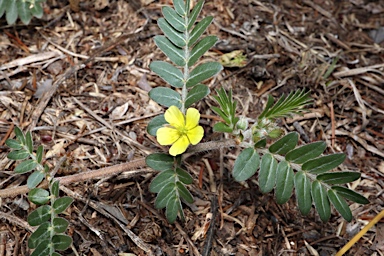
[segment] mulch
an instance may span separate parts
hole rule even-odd
[[[150,193],[148,187],[155,173],[144,165],[143,158],[151,153],[165,150],[146,131],[147,121],[165,110],[149,98],[148,90],[166,83],[148,69],[150,61],[165,59],[152,40],[153,36],[162,33],[156,25],[162,6],[171,4],[170,0],[123,1],[119,0],[71,1],[72,9],[67,1],[48,0],[41,20],[33,19],[29,25],[7,25],[4,16],[0,21],[0,162],[0,194],[7,190],[13,195],[1,197],[0,255],[30,255],[26,240],[33,230],[25,221],[27,214],[37,207],[28,201],[22,189],[27,176],[12,173],[16,163],[7,159],[8,149],[4,143],[6,139],[15,137],[12,131],[15,125],[32,132],[35,144],[46,148],[46,163],[52,167],[64,162],[56,175],[63,178],[62,195],[71,195],[76,200],[63,215],[70,223],[68,234],[74,239],[73,246],[62,255],[333,255],[384,208],[384,3],[380,1],[359,0],[333,1],[320,0],[270,1],[245,0],[231,1],[206,1],[201,16],[213,15],[215,19],[207,33],[219,36],[220,42],[203,58],[218,61],[226,54],[239,50],[248,58],[243,67],[227,67],[217,76],[205,83],[213,90],[220,88],[232,89],[238,104],[238,114],[256,119],[269,95],[277,97],[300,88],[309,89],[314,100],[306,114],[282,120],[279,124],[287,131],[300,132],[302,143],[324,140],[328,146],[327,153],[344,152],[348,156],[341,169],[361,172],[362,177],[348,186],[367,197],[371,203],[367,205],[350,204],[355,219],[348,224],[335,210],[329,222],[323,224],[313,208],[308,216],[301,216],[293,196],[287,204],[277,205],[272,194],[262,194],[257,187],[257,176],[244,183],[232,182],[231,169],[240,149],[233,148],[201,153],[188,158],[185,164],[195,181],[189,188],[195,199],[195,204],[183,206],[187,221],[168,225],[163,210],[154,209],[155,194]],[[384,225],[381,221],[358,241],[346,255],[384,255]],[[205,141],[220,140],[224,136],[211,132],[215,120],[209,107],[215,104],[211,95],[195,106],[204,114],[201,122],[206,132]],[[83,178],[84,171],[100,171],[93,176]]]

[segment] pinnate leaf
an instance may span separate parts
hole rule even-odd
[[[324,151],[326,147],[326,143],[322,141],[319,141],[302,146],[291,151],[286,154],[285,158],[287,161],[299,164],[303,164],[305,162],[315,158],[321,155]]]
[[[179,109],[181,106],[181,98],[180,94],[173,90],[169,88],[165,87],[157,87],[153,89],[149,92],[149,94],[150,98],[155,101],[159,104],[168,107],[173,106],[173,105],[178,107]]]
[[[245,148],[239,155],[234,164],[234,165],[232,173],[233,176],[236,181],[242,181],[246,180],[255,174],[255,173],[259,167],[260,161],[260,157],[258,153],[252,148]]]
[[[171,85],[178,88],[182,88],[183,86],[183,75],[181,71],[172,65],[166,62],[162,61],[153,61],[150,65],[150,69],[158,75],[165,81],[169,83]]]
[[[281,138],[269,147],[269,150],[271,153],[283,155],[287,153],[293,149],[297,145],[298,139],[298,134],[295,132],[291,132]]]

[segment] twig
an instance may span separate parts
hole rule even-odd
[[[213,239],[215,232],[215,225],[218,208],[217,196],[215,195],[213,195],[211,202],[211,207],[212,217],[207,234],[207,237],[206,241],[202,254],[202,256],[209,256],[211,251]]]

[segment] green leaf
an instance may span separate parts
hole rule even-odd
[[[28,159],[18,164],[16,168],[14,169],[15,173],[17,173],[22,174],[30,171],[36,168],[37,164],[34,159]]]
[[[356,192],[347,188],[339,186],[332,186],[332,189],[338,193],[338,195],[339,195],[351,201],[361,204],[368,204],[369,202],[369,200],[363,196]]]
[[[154,153],[149,155],[148,155],[145,160],[147,165],[153,169],[159,171],[165,171],[173,168],[174,162],[174,157],[173,157],[170,155],[163,153]]]
[[[72,238],[67,235],[61,234],[57,235],[55,235],[52,237],[52,241],[54,249],[59,251],[63,251],[67,249],[72,243]]]
[[[182,88],[184,83],[183,82],[183,75],[181,71],[172,65],[166,62],[162,61],[153,61],[150,65],[150,69],[158,75],[165,81],[171,85],[178,88]]]
[[[218,123],[216,123],[213,128],[213,131],[216,132],[232,133],[233,131],[234,130],[227,125],[221,122]]]
[[[162,114],[155,117],[148,123],[147,127],[147,131],[150,135],[155,136],[158,129],[162,127],[163,125],[167,124],[167,122],[164,117],[164,114]]]
[[[19,141],[12,139],[7,139],[5,142],[6,145],[10,148],[15,149],[17,150],[22,148],[22,146],[19,142]]]
[[[175,183],[169,183],[159,192],[155,201],[155,206],[157,209],[161,209],[167,206],[167,203],[170,198],[171,197],[175,195],[176,187],[175,188]]]
[[[194,202],[193,197],[186,187],[182,183],[178,181],[177,183],[176,181],[177,190],[178,188],[178,193],[182,199],[183,198],[186,202],[190,203],[192,203]]]
[[[153,89],[149,92],[149,94],[150,98],[155,101],[159,104],[168,107],[173,106],[173,105],[179,108],[181,107],[181,98],[180,94],[173,90],[169,88],[163,87],[157,87]]]
[[[204,0],[200,0],[195,6],[192,11],[189,17],[188,24],[188,30],[191,29],[200,13],[204,3]]]
[[[57,198],[59,195],[59,180],[55,180],[52,185],[51,188],[51,193]]]
[[[291,132],[281,138],[269,147],[269,150],[271,153],[283,155],[287,153],[293,149],[297,145],[298,139],[298,133],[294,132]]]
[[[54,252],[50,255],[53,256],[62,256],[62,255],[56,252]]]
[[[186,15],[186,7],[183,0],[174,0],[173,3],[176,11],[179,15],[183,17],[184,16]]]
[[[195,86],[188,92],[185,102],[185,108],[187,108],[191,106],[192,104],[197,102],[201,100],[205,97],[210,93],[210,89],[205,85],[201,84],[199,84]]]
[[[186,41],[183,33],[177,31],[171,26],[169,24],[164,18],[159,18],[158,21],[158,25],[168,39],[175,45],[181,48],[185,46],[186,45]]]
[[[5,11],[7,6],[7,2],[10,2],[7,0],[0,0],[0,17],[2,17]]]
[[[32,136],[30,131],[28,131],[25,136],[26,144],[27,148],[30,154],[31,153],[32,155],[33,151],[33,143]]]
[[[46,256],[51,254],[51,250],[52,252],[54,250],[53,245],[50,240],[46,239],[48,240],[41,241],[33,252],[30,256],[42,256],[42,255]]]
[[[266,139],[265,138],[258,141],[254,144],[254,148],[265,148],[266,146]]]
[[[347,172],[337,172],[327,173],[321,174],[317,176],[317,180],[318,180],[331,185],[338,184],[343,184],[347,183],[352,182],[360,178],[361,174],[357,172],[349,172],[345,171]]]
[[[166,217],[169,223],[174,223],[177,217],[177,213],[178,215],[179,211],[182,212],[182,208],[180,200],[174,193],[169,199],[167,202],[166,209]]]
[[[191,87],[213,76],[219,72],[223,69],[222,65],[218,62],[209,62],[201,64],[192,70],[186,84],[188,86],[186,87]]]
[[[187,184],[192,184],[193,180],[193,178],[189,173],[184,170],[180,168],[176,168],[176,172],[178,176],[178,178],[182,183]]]
[[[186,31],[186,27],[184,23],[184,19],[172,8],[168,6],[166,6],[162,8],[162,13],[167,22],[174,28],[179,31],[182,32]]]
[[[190,34],[189,40],[188,42],[188,46],[192,46],[204,32],[212,22],[213,18],[212,16],[208,16],[208,17],[203,18],[194,28]]]
[[[328,197],[330,201],[334,206],[337,211],[341,214],[343,218],[349,222],[351,221],[353,216],[352,215],[351,211],[346,201],[335,191],[331,189],[329,190],[328,191]]]
[[[27,187],[30,189],[34,188],[44,179],[45,175],[45,173],[40,171],[36,171],[30,175],[27,180]]]
[[[10,25],[14,24],[17,19],[18,15],[17,9],[17,5],[15,0],[11,0],[10,2],[9,0],[7,1],[6,12],[6,19],[8,24]]]
[[[299,109],[307,104],[311,102],[311,98],[309,96],[309,92],[305,92],[304,90],[297,90],[293,92],[291,92],[286,98],[284,94],[271,108],[270,100],[268,99],[267,107],[258,118],[260,120],[264,118],[271,119],[286,117],[290,117],[293,114],[299,114],[305,110]]]
[[[50,235],[48,231],[49,226],[50,228],[50,223],[48,222],[44,222],[46,223],[42,223],[31,235],[28,240],[28,248],[30,249],[34,249],[42,242],[49,239]]]
[[[28,194],[28,199],[35,204],[38,205],[46,204],[49,201],[50,197],[49,193],[47,190],[40,188],[33,188]]]
[[[264,154],[261,160],[259,176],[258,180],[259,182],[259,186],[262,193],[268,193],[273,190],[274,187],[276,183],[277,162],[274,157],[270,154]]]
[[[278,164],[276,174],[276,190],[275,188],[276,202],[279,204],[283,204],[287,202],[291,196],[292,195],[292,191],[294,184],[294,173],[288,162],[284,161],[283,161]]]
[[[218,38],[215,36],[207,36],[201,40],[195,45],[191,51],[190,56],[188,62],[188,67],[190,67],[195,64],[197,60],[217,42]]]
[[[55,217],[52,222],[53,224],[53,228],[56,233],[61,233],[65,232],[69,224],[67,220],[63,218],[59,217]]]
[[[246,180],[255,174],[255,173],[259,167],[260,162],[260,158],[258,153],[252,148],[245,148],[239,155],[234,164],[233,170],[232,173],[233,176],[236,181],[242,181]]]
[[[53,207],[55,213],[58,214],[59,214],[65,211],[68,207],[73,201],[73,199],[72,198],[68,196],[63,196],[65,197],[58,198],[55,200],[52,207]]]
[[[9,159],[14,160],[22,160],[28,158],[30,156],[29,152],[23,149],[19,150],[15,150],[10,152],[7,156]]]
[[[331,212],[329,200],[327,195],[327,191],[325,187],[323,187],[319,181],[315,180],[312,184],[311,192],[314,203],[317,211],[322,221],[324,222],[328,221],[331,215]]]
[[[229,115],[226,114],[228,113],[226,113],[221,109],[217,107],[213,106],[210,108],[219,115],[220,115],[220,116],[225,122],[226,123],[230,125],[231,123],[231,118],[230,120]]]
[[[18,0],[17,3],[18,14],[22,22],[26,25],[28,25],[32,17],[29,7],[30,5],[30,3],[26,1],[22,1]]]
[[[51,216],[51,207],[48,205],[44,205],[42,206],[41,206],[36,209],[29,214],[27,220],[30,226],[37,226],[49,220]]]
[[[159,193],[167,184],[171,183],[175,183],[176,179],[176,173],[172,170],[168,170],[166,171],[160,172],[152,181],[150,184],[150,192],[155,193]]]
[[[299,164],[302,164],[307,161],[315,158],[321,155],[324,151],[326,147],[326,143],[322,141],[319,141],[302,146],[291,151],[286,154],[285,158],[287,161]]]
[[[40,19],[41,17],[42,19],[43,14],[43,10],[42,6],[40,2],[35,2],[35,3],[31,9],[30,7],[30,11],[33,16]]]
[[[302,167],[302,170],[307,171],[314,174],[319,174],[324,173],[335,168],[345,161],[345,154],[341,153],[336,153],[338,154],[333,154],[324,156],[305,162]]]
[[[176,47],[178,46],[173,45],[171,41],[164,36],[158,36],[155,36],[154,40],[156,45],[164,52],[169,59],[177,65],[180,66],[184,66],[185,64],[185,57],[183,49]]]
[[[41,144],[40,146],[38,146],[36,153],[37,162],[41,164],[41,163],[43,156],[43,152],[44,148]]]
[[[14,129],[15,134],[18,141],[20,141],[24,146],[25,144],[25,137],[23,133],[20,128],[16,126]],[[9,2],[11,2],[10,0]]]
[[[307,215],[310,211],[312,205],[311,188],[311,182],[310,180],[303,171],[300,171],[295,174],[294,182],[296,198],[300,211],[303,215]]]

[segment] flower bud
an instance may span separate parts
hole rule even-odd
[[[237,122],[236,127],[241,130],[246,130],[248,126],[248,120],[244,117],[240,117],[239,121]]]
[[[283,134],[283,130],[280,128],[276,128],[272,130],[268,133],[268,136],[273,139],[275,139],[279,137]]]

